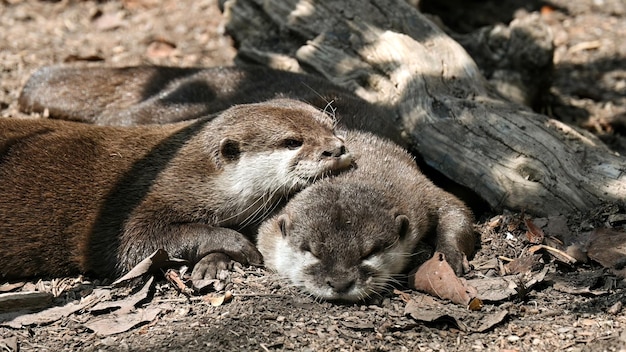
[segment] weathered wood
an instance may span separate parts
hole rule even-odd
[[[586,210],[606,201],[620,201],[626,198],[626,158],[611,153],[596,137],[505,100],[493,91],[463,48],[403,0],[229,0],[225,4],[229,32],[237,42],[240,58],[287,70],[315,72],[338,84],[348,88],[367,100],[388,107],[397,114],[380,117],[397,120],[404,139],[419,152],[427,163],[450,178],[474,190],[495,208],[523,209],[530,213],[545,215]]]

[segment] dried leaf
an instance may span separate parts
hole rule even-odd
[[[13,292],[11,293],[6,293],[0,294],[0,313],[22,310],[38,310],[52,305],[53,294],[46,292]]]
[[[557,260],[565,264],[572,265],[577,262],[575,258],[560,250],[556,248],[545,245],[534,245],[527,250],[531,253],[534,253],[540,250],[545,250]]]
[[[484,332],[492,328],[503,321],[508,314],[507,310],[500,310],[490,314],[486,314],[479,312],[456,308],[457,310],[449,308],[430,297],[423,295],[423,296],[413,299],[406,304],[404,313],[409,316],[418,321],[430,322],[441,321],[446,321],[453,322],[460,330],[468,332]]]
[[[506,300],[518,294],[516,290],[517,285],[512,278],[502,277],[492,277],[490,278],[480,278],[468,280],[468,284],[476,288],[477,292],[478,292],[477,297],[484,301],[496,302]]]
[[[470,302],[468,305],[468,309],[472,311],[478,311],[482,309],[484,305],[483,301],[476,297],[474,297]]]
[[[443,306],[432,298],[427,296],[422,296],[417,299],[411,299],[405,307],[404,314],[412,317],[413,319],[426,322],[433,322],[440,319],[447,318],[452,320],[456,320],[455,318],[445,313],[443,309],[440,308]]]
[[[591,233],[587,251],[588,257],[599,263],[606,268],[610,268],[618,276],[622,278],[626,278],[626,232],[609,229],[596,229]]]
[[[162,249],[158,249],[147,258],[143,260],[127,273],[125,275],[113,282],[113,285],[117,285],[125,281],[128,281],[141,276],[147,273],[153,273],[158,270],[175,264],[179,265],[187,262],[185,260],[174,258],[170,258],[168,253]]]
[[[525,273],[539,270],[543,267],[543,263],[541,261],[542,256],[538,254],[534,254],[532,255],[526,256],[515,259],[505,265],[505,270],[507,274],[512,274]]]
[[[84,324],[88,328],[100,336],[109,336],[127,331],[141,324],[148,323],[154,320],[161,311],[161,308],[148,308],[144,309],[137,309],[136,311],[123,313],[116,313],[109,314],[102,318],[90,321]]]
[[[476,290],[467,285],[465,281],[457,277],[452,269],[445,259],[445,254],[436,251],[433,257],[420,266],[414,276],[410,281],[412,288],[429,293],[443,299],[447,299],[453,302],[464,306],[468,304],[471,298],[476,296]]]
[[[71,302],[63,306],[55,307],[50,308],[37,313],[21,315],[13,318],[12,320],[0,323],[2,325],[18,329],[24,326],[47,324],[51,323],[89,306],[100,300],[107,299],[108,292],[105,290],[95,290],[92,294],[84,298],[79,302]]]
[[[187,286],[183,280],[182,281],[181,276],[176,270],[170,269],[165,273],[165,279],[172,284],[177,291],[187,296],[193,295],[193,289]]]
[[[0,286],[0,291],[1,293],[10,292],[20,288],[24,286],[25,284],[25,282],[18,282],[16,283],[5,283],[1,285]]]
[[[141,290],[130,296],[122,300],[102,302],[91,308],[90,311],[93,314],[102,314],[107,312],[119,310],[120,314],[133,310],[138,304],[146,299],[150,293],[154,279],[155,278],[151,277],[142,288]]]
[[[210,293],[203,297],[203,300],[211,304],[211,306],[220,306],[231,301],[233,297],[232,293],[229,291],[227,291],[223,294]]]
[[[475,332],[483,333],[492,328],[503,321],[509,313],[505,310],[501,310],[493,314],[488,315],[483,318],[479,327],[472,330]]]
[[[15,352],[19,351],[18,342],[18,340],[16,336],[12,336],[14,337],[0,339],[0,351]]]
[[[526,233],[526,236],[530,243],[535,244],[539,244],[543,242],[545,236],[543,231],[537,226],[529,219],[524,219],[524,222],[528,230]]]
[[[395,289],[394,288],[393,293],[399,296],[401,300],[405,302],[405,303],[410,301],[411,300],[411,296],[409,293],[401,291],[397,289]]]

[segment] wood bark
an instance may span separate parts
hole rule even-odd
[[[431,166],[453,180],[475,191],[495,209],[509,208],[539,215],[548,215],[588,210],[602,203],[626,200],[626,159],[611,152],[594,136],[532,111],[499,96],[481,75],[474,62],[460,45],[445,34],[414,8],[401,0],[228,0],[224,5],[228,31],[237,43],[239,58],[277,68],[318,74],[354,92],[362,98],[390,109],[390,115],[379,117],[398,121],[399,135]]]

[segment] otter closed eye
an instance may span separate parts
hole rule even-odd
[[[301,140],[295,139],[287,139],[283,141],[284,148],[285,147],[289,149],[296,149],[302,146],[303,142]]]

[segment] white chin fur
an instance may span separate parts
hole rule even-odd
[[[267,194],[268,191],[290,187],[296,182],[298,177],[291,172],[291,161],[297,154],[297,150],[284,149],[271,152],[249,154],[244,153],[239,161],[228,166],[233,168],[229,172],[223,173],[232,176],[224,184],[228,185],[229,193],[239,195],[243,198],[257,197],[262,194]]]

